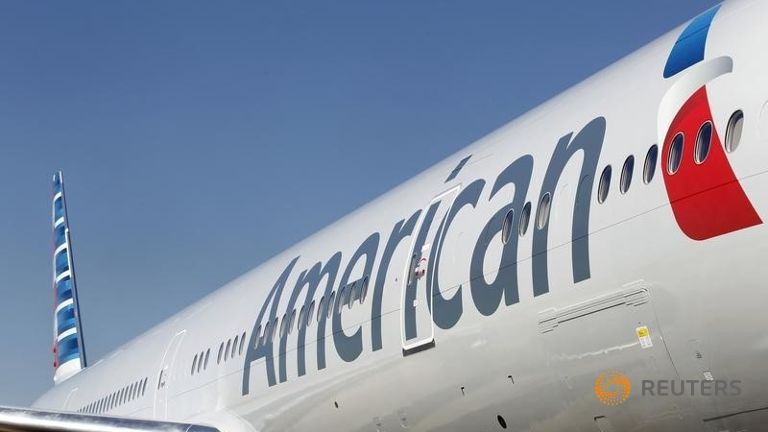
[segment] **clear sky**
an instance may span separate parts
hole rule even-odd
[[[5,0],[0,7],[0,291],[5,329],[0,364],[0,404],[27,405],[52,384],[52,315],[50,206],[51,176],[55,169],[64,169],[86,344],[91,362],[285,248],[715,4],[712,0],[578,1],[297,1],[293,2],[133,1],[111,2]]]

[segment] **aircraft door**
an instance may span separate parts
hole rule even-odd
[[[161,361],[158,376],[154,401],[154,418],[162,420],[167,419],[168,409],[168,393],[170,385],[176,378],[178,368],[174,369],[173,365],[183,339],[186,333],[186,329],[176,333],[168,345]]]
[[[444,219],[461,187],[457,186],[434,197],[422,214],[415,230],[417,234],[413,240],[402,285],[401,298],[401,342],[403,354],[406,355],[432,347],[435,343],[433,317],[431,305],[432,287],[428,282],[427,273],[431,271],[428,267],[430,252],[435,249],[444,231]]]

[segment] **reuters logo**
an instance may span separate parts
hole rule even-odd
[[[618,372],[608,371],[602,373],[595,382],[595,393],[598,399],[603,403],[607,405],[620,405],[628,399],[631,389],[631,383],[628,377]]]

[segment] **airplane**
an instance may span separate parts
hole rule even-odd
[[[374,431],[768,431],[768,339],[766,328],[768,230],[763,220],[768,213],[768,1],[727,0],[474,143],[198,301],[95,363],[87,361],[80,317],[62,173],[53,175],[53,284],[56,298],[54,331],[55,385],[28,408],[0,407],[0,430],[5,431]]]

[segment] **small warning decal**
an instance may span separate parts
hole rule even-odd
[[[647,326],[636,327],[636,333],[640,343],[641,348],[645,349],[647,348],[651,348],[653,345],[652,339],[651,339],[649,330]]]

